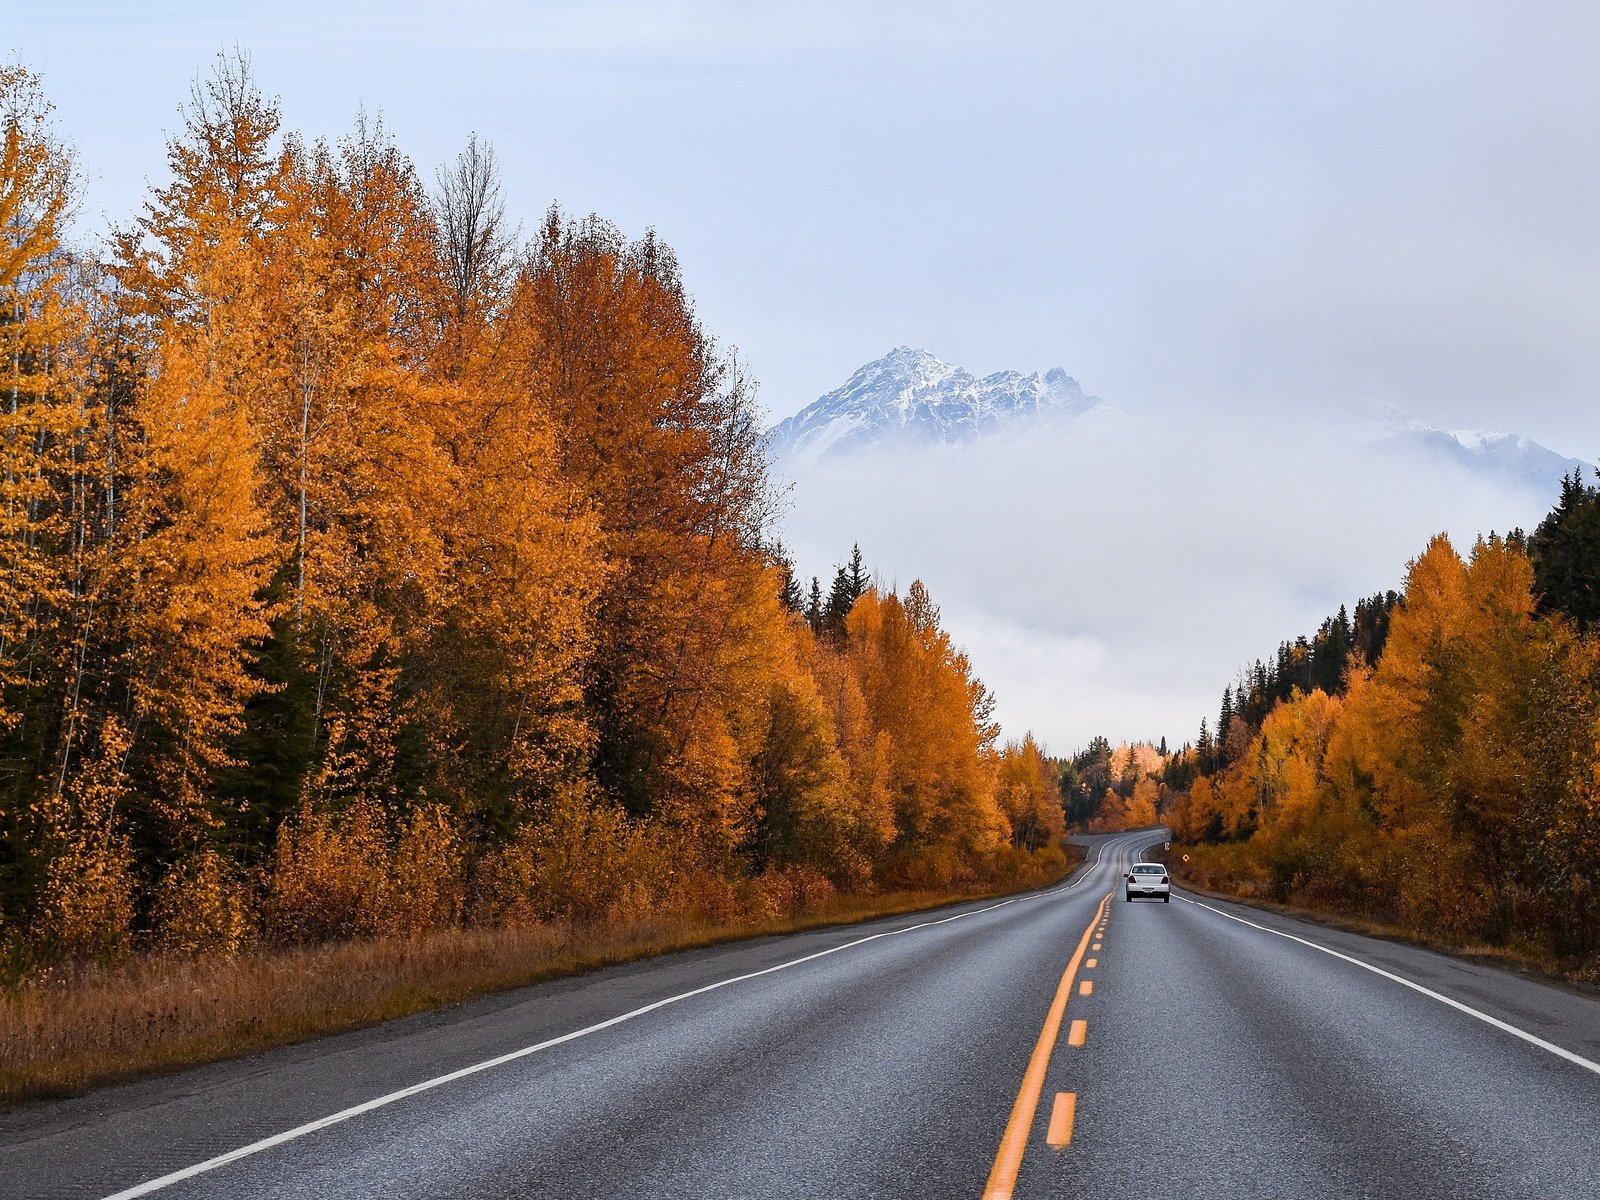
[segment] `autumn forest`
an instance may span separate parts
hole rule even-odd
[[[999,747],[988,696],[919,582],[898,593],[873,586],[857,551],[828,596],[809,603],[773,533],[776,506],[751,379],[698,322],[671,251],[651,234],[632,241],[603,219],[550,212],[527,239],[507,224],[492,148],[475,139],[430,182],[369,116],[332,143],[289,133],[241,57],[227,56],[195,88],[167,154],[170,177],[100,253],[77,250],[66,236],[79,170],[54,129],[41,83],[22,67],[0,68],[5,143],[0,168],[0,373],[0,930],[8,977],[151,950],[197,956],[461,928],[686,914],[719,919],[793,910],[837,892],[1013,886],[1061,874],[1063,818],[1052,772],[1033,741]]]
[[[1453,945],[1504,949],[1527,962],[1600,979],[1600,642],[1595,626],[1600,580],[1600,491],[1575,476],[1567,480],[1560,503],[1531,535],[1487,536],[1463,555],[1441,534],[1410,564],[1402,591],[1379,594],[1327,620],[1315,636],[1282,645],[1272,666],[1258,663],[1225,692],[1216,734],[1203,725],[1199,742],[1165,764],[1175,788],[1167,817],[1176,836],[1193,845],[1193,878],[1247,895],[1358,916]]]

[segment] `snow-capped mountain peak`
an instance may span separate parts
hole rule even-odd
[[[1049,412],[1072,416],[1086,412],[1101,403],[1058,366],[1038,375],[1005,370],[980,378],[923,350],[903,345],[858,369],[848,381],[773,428],[769,436],[774,457],[802,464],[842,450],[879,444],[889,440],[916,440],[945,443],[968,441],[1011,422]]]
[[[1561,454],[1528,438],[1513,433],[1483,429],[1447,429],[1427,424],[1397,404],[1350,400],[1345,406],[1369,422],[1370,440],[1377,446],[1428,454],[1473,472],[1490,474],[1549,495],[1558,494],[1561,479],[1572,471],[1594,472],[1591,464]]]

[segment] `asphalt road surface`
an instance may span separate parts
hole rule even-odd
[[[1100,839],[1068,885],[1022,897],[686,953],[545,984],[370,1030],[0,1115],[0,1195],[8,1197],[510,1197],[1107,1198],[1600,1198],[1600,1000],[1491,969],[1178,893],[1170,903],[1123,901],[1118,870],[1153,840],[1148,833]]]

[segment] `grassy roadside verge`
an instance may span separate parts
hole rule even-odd
[[[862,921],[1025,891],[1042,885],[1036,880],[1010,887],[959,892],[903,892],[864,896],[837,896],[786,918],[718,923],[675,918],[588,926],[560,923],[493,929],[457,929],[413,938],[372,940],[281,951],[256,951],[225,959],[143,956],[112,967],[83,968],[0,996],[0,1107],[77,1094],[98,1086],[175,1070],[358,1028],[545,980],[676,951],[744,939]],[[1068,847],[1069,871],[1084,859],[1081,847]]]
[[[1240,883],[1238,890],[1228,890],[1228,880],[1209,876],[1203,885],[1183,863],[1177,849],[1169,855],[1168,869],[1185,891],[1300,920],[1331,929],[1413,946],[1479,964],[1510,970],[1541,981],[1560,985],[1592,997],[1600,995],[1600,964],[1559,963],[1511,948],[1477,942],[1451,941],[1350,912],[1278,902],[1264,897],[1247,881]]]

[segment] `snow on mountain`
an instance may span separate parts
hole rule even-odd
[[[1092,412],[1103,419],[1120,415],[1058,367],[1040,374],[1003,371],[980,378],[921,349],[902,346],[856,370],[848,381],[775,426],[768,434],[770,454],[793,476],[837,455],[891,444],[904,447],[969,443],[1007,431],[1030,438],[1044,431],[1031,422],[1046,415],[1052,418],[1050,436],[1071,425],[1082,434],[1078,419]],[[1349,438],[1410,462],[1449,463],[1472,474],[1531,489],[1553,499],[1563,477],[1586,464],[1513,433],[1485,430],[1448,430],[1425,424],[1394,404],[1348,403],[1342,407],[1354,418],[1305,435],[1319,443],[1324,437]]]
[[[1370,422],[1372,443],[1390,451],[1412,451],[1426,458],[1452,463],[1473,473],[1493,476],[1534,490],[1553,499],[1559,492],[1561,479],[1579,469],[1592,476],[1594,465],[1568,456],[1514,433],[1477,429],[1449,430],[1426,424],[1394,404],[1349,406]]]
[[[1526,438],[1503,432],[1474,430],[1455,431],[1425,428],[1393,435],[1390,442],[1408,444],[1455,462],[1471,470],[1497,474],[1554,496],[1558,493],[1560,479],[1582,467],[1586,478],[1592,478],[1594,468],[1578,459],[1566,457]]]
[[[895,440],[953,443],[969,441],[1021,419],[1049,413],[1072,418],[1101,405],[1097,397],[1085,395],[1078,383],[1059,368],[1025,376],[1013,370],[979,378],[922,350],[902,346],[857,370],[848,381],[773,428],[768,437],[773,457],[802,468],[830,455]]]

